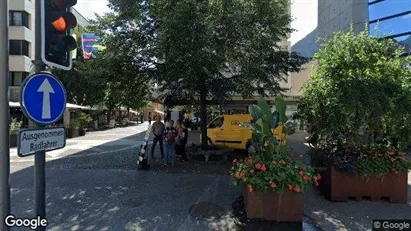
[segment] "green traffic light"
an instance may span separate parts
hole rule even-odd
[[[50,53],[53,55],[61,56],[66,54],[66,53],[76,49],[76,40],[71,36],[56,36],[51,40],[50,49]]]

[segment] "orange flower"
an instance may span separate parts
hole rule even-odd
[[[240,178],[243,177],[244,177],[245,173],[243,172],[240,173]]]
[[[262,171],[266,171],[267,169],[266,170],[266,165],[264,164],[263,163],[260,169]]]
[[[283,159],[282,161],[281,159],[280,164],[285,165],[286,165],[286,163]]]
[[[295,186],[293,190],[298,193],[302,191],[301,190],[297,185],[296,188]]]
[[[294,188],[290,185],[288,185],[288,189],[291,190]]]
[[[309,182],[309,177],[305,175],[303,176],[303,180],[307,182],[308,180]]]
[[[235,176],[237,178],[241,178],[239,173],[236,173]]]
[[[249,172],[252,174],[255,172],[254,169],[251,169]]]
[[[273,182],[269,185],[273,188],[276,188],[278,186]]]
[[[299,175],[304,176],[304,172],[305,171],[301,170],[299,171]]]
[[[250,191],[250,193],[254,191],[253,187],[251,186],[253,185],[249,185],[247,186],[249,193]]]
[[[275,166],[277,163],[276,161],[272,161],[272,162]]]
[[[315,176],[313,176],[313,180],[316,181],[317,181],[318,178]]]
[[[321,180],[321,178],[322,178],[320,174],[315,175],[317,176],[317,180]]]
[[[256,169],[260,170],[262,166],[260,163],[257,163],[255,166]]]
[[[253,162],[252,158],[248,158],[248,160],[247,160],[249,164],[252,164]]]

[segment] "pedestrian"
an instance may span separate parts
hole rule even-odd
[[[144,115],[142,114],[141,113],[140,118],[141,124],[143,124],[144,120]]]
[[[156,122],[154,122],[151,128],[151,132],[152,132],[154,136],[153,141],[151,152],[151,158],[155,160],[154,152],[157,142],[159,142],[161,154],[161,158],[164,158],[163,143],[165,129],[165,125],[161,122],[161,118],[159,117],[158,116]]]
[[[176,132],[177,130],[176,147],[176,154],[181,157],[181,158],[183,161],[187,161],[187,158],[185,148],[187,143],[188,137],[188,130],[181,121],[178,121],[177,123]]]
[[[149,115],[148,117],[149,125],[151,125],[151,116]]]
[[[165,149],[164,166],[167,166],[168,162],[168,159],[171,158],[171,164],[174,165],[175,155],[176,130],[175,129],[172,125],[172,122],[169,122],[167,126],[164,134],[165,144]]]

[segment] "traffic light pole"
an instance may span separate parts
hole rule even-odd
[[[35,208],[36,216],[39,216],[44,219],[46,218],[45,197],[46,197],[45,192],[45,152],[41,151],[34,154],[35,161],[34,184]],[[34,44],[35,48],[33,64],[33,73],[38,73],[45,70],[45,66],[42,61],[41,54],[42,44],[41,37],[41,31],[44,29],[41,20],[41,10],[42,12],[41,1],[43,0],[35,0],[35,40]],[[43,128],[46,126],[42,125],[36,124],[36,128]],[[45,227],[38,227],[37,231],[38,230],[45,230]]]
[[[5,225],[5,217],[10,214],[10,185],[9,181],[10,177],[10,163],[9,140],[9,99],[8,95],[9,79],[9,63],[8,59],[9,55],[8,49],[9,45],[8,32],[8,0],[0,1],[0,165],[1,163],[0,172],[0,193],[1,191],[0,200],[0,231],[7,231],[11,229]]]

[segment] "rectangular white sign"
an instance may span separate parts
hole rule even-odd
[[[50,151],[58,149],[64,148],[66,144],[66,132],[64,127],[55,127],[51,128],[47,128],[31,129],[20,130],[18,136],[18,155],[22,157],[27,156],[36,152],[43,151]]]

